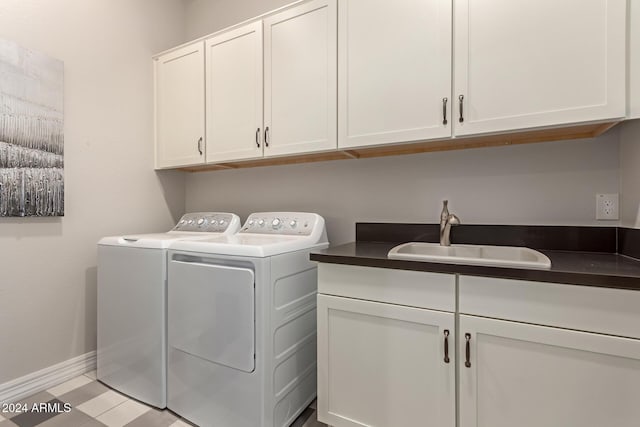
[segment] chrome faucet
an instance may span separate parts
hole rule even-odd
[[[448,200],[443,200],[443,207],[440,218],[440,246],[450,246],[450,234],[451,226],[460,224],[459,218],[454,214],[450,214],[448,210]]]

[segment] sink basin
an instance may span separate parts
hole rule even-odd
[[[474,265],[548,269],[552,266],[550,259],[543,254],[532,249],[521,247],[494,246],[484,245],[460,245],[442,246],[436,243],[410,242],[396,246],[388,252],[388,258],[429,262]]]

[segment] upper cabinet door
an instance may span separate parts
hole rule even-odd
[[[625,114],[626,92],[625,72],[626,38],[626,0],[486,0],[480,1],[454,0],[454,67],[455,135],[465,135],[513,130],[590,121],[623,118]]]
[[[265,156],[281,155],[335,149],[337,145],[337,64],[337,23],[336,0],[315,0],[264,19],[265,36],[265,68],[264,73],[265,95]]]
[[[155,66],[156,124],[156,168],[176,167],[200,164],[204,163],[205,135],[205,115],[204,42],[198,42],[176,50],[157,58]]]
[[[220,35],[206,41],[206,96],[207,114],[206,121],[207,141],[206,162],[214,162],[261,157],[263,152],[262,143],[263,86],[262,75],[262,22],[259,21]]]
[[[629,54],[629,104],[629,118],[640,118],[640,0],[629,0],[630,15],[629,42],[628,54]]]
[[[338,26],[339,78],[339,147],[344,148],[370,145],[433,139],[451,136],[451,57],[452,5],[450,0],[339,0]]]

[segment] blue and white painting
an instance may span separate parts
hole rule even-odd
[[[64,216],[64,172],[63,97],[63,62],[43,54],[21,47],[15,43],[0,39],[0,216]]]

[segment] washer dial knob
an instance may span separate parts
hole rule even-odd
[[[271,224],[273,229],[279,229],[282,225],[282,221],[278,218],[274,218],[276,219],[273,219]]]
[[[295,220],[291,220],[289,224],[289,225],[291,228],[295,228],[297,225],[297,221]]]
[[[220,219],[219,221],[219,225],[222,226],[224,226],[226,221],[224,219]]]
[[[203,225],[205,221],[204,218],[199,218],[197,221],[197,225],[199,225],[199,226]]]
[[[264,219],[260,219],[259,221],[258,219],[258,225],[261,227],[263,227],[265,223]]]

